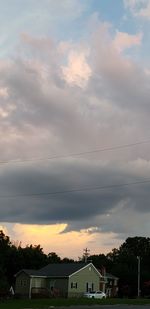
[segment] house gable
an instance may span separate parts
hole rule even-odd
[[[74,273],[69,276],[68,289],[68,296],[70,297],[83,296],[83,292],[84,293],[91,290],[99,290],[100,275],[92,263],[88,264],[86,264],[86,266]]]
[[[69,277],[74,276],[74,275],[79,273],[80,272],[84,269],[88,268],[89,270],[90,271],[91,271],[90,268],[92,268],[99,277],[103,277],[102,276],[100,273],[95,267],[92,263],[88,263],[90,264],[87,264],[83,267],[70,275]]]
[[[30,278],[30,276],[23,270],[19,272],[18,273],[16,277],[15,288],[15,292],[16,294],[20,294],[25,295],[25,296],[29,294]]]

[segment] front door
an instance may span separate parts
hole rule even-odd
[[[89,292],[94,291],[94,283],[91,282],[87,282],[86,285],[86,292]]]

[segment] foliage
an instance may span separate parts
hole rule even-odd
[[[144,290],[144,282],[150,279],[150,266],[149,262],[150,254],[150,238],[142,237],[129,237],[120,247],[119,249],[113,249],[107,256],[112,262],[112,267],[111,272],[120,278],[119,283],[120,287],[119,292],[120,290],[120,296],[127,296],[132,297],[137,295],[137,277],[138,261],[137,257],[140,256],[141,266],[140,276],[141,282],[141,292],[144,297],[146,290]],[[150,294],[150,288],[149,290],[149,296]]]
[[[108,273],[111,269],[112,265],[112,264],[111,260],[107,258],[104,254],[100,254],[98,255],[90,255],[88,259],[88,261],[91,261],[94,265],[94,266],[100,270],[102,270],[102,269],[104,266],[107,270]]]
[[[54,252],[52,252],[48,254],[48,263],[60,263],[61,262],[61,258]]]

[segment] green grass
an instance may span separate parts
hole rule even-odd
[[[107,305],[126,304],[139,305],[150,304],[150,299],[109,299],[103,300],[85,299],[83,298],[79,299],[75,298],[77,299],[48,299],[28,300],[9,300],[4,302],[0,302],[0,308],[3,309],[23,309],[27,308],[46,309],[50,308],[50,306],[62,306],[81,305],[92,305],[96,304],[101,305],[99,304]]]

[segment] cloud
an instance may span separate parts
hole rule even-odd
[[[128,229],[124,229],[125,225],[119,223],[124,219],[124,214],[128,214],[136,212],[142,218],[149,210],[149,184],[119,187],[109,188],[109,185],[128,183],[138,179],[142,179],[146,173],[143,169],[145,162],[141,164],[127,164],[123,167],[116,165],[112,167],[108,164],[102,167],[99,163],[93,164],[84,160],[74,162],[74,160],[65,164],[57,162],[52,164],[47,163],[44,169],[43,162],[40,168],[36,166],[29,169],[22,167],[8,169],[7,167],[3,168],[3,172],[0,177],[1,190],[0,194],[2,201],[1,218],[2,222],[19,222],[23,224],[56,224],[63,224],[64,232],[79,231],[86,229],[92,233],[100,231],[101,233],[105,232],[126,233]],[[145,168],[148,176],[150,168],[150,162]],[[98,189],[106,183],[106,189]],[[38,192],[37,196],[31,195]],[[75,185],[75,180],[79,182]],[[129,229],[132,230],[132,224]]]
[[[82,234],[78,232],[74,232],[62,234],[61,233],[65,226],[64,224],[46,225],[27,225],[15,224],[13,228],[13,236],[15,239],[19,239],[23,240],[22,245],[23,246],[24,246],[31,243],[36,245],[40,244],[44,249],[44,253],[56,252],[59,256],[63,257],[71,257],[77,259],[78,259],[77,252],[80,252],[80,256],[82,256],[84,246],[90,241],[92,241],[94,237],[93,235],[90,235],[83,231]],[[70,249],[69,256],[68,255],[68,246]],[[30,238],[30,243],[29,241]]]
[[[117,31],[116,34],[115,39],[114,37],[113,43],[114,47],[120,52],[126,49],[130,48],[134,46],[137,46],[141,44],[142,37],[142,33],[138,33],[137,35],[130,35],[127,33]]]
[[[118,244],[117,234],[113,233],[101,233],[103,234],[97,233],[90,233],[86,230],[70,232],[66,233],[61,233],[65,226],[64,224],[42,225],[34,225],[22,224],[18,223],[13,225],[5,223],[1,226],[6,235],[11,235],[11,241],[16,244],[21,244],[22,248],[23,247],[32,243],[34,245],[38,245],[40,244],[43,249],[45,253],[56,252],[59,256],[64,257],[68,257],[76,259],[76,260],[83,255],[83,249],[87,247],[90,248],[90,254],[99,254],[99,252],[107,253],[111,251],[112,247],[116,247],[116,240]],[[121,245],[121,238],[119,242]]]
[[[102,149],[117,145],[128,144],[147,139],[147,135],[149,131],[149,111],[150,77],[145,68],[136,63],[135,59],[119,52],[116,47],[122,51],[126,48],[140,44],[142,38],[140,33],[135,35],[119,32],[113,37],[111,26],[101,22],[87,43],[57,42],[45,37],[36,37],[26,34],[22,34],[20,51],[13,60],[0,63],[0,87],[3,97],[0,103],[1,118],[0,127],[1,137],[0,141],[1,153],[1,161],[22,159],[22,163],[11,162],[1,165],[0,176],[1,222],[18,223],[15,229],[20,237],[27,239],[29,234],[35,235],[39,226],[41,226],[42,242],[46,232],[57,234],[59,240],[71,242],[71,236],[78,238],[83,235],[80,247],[89,242],[97,244],[99,239],[111,235],[112,239],[122,239],[128,234],[147,233],[148,229],[149,201],[149,184],[125,186],[121,188],[114,185],[139,181],[149,177],[150,164],[149,159],[149,144],[112,151],[103,151],[87,154],[91,150]],[[72,154],[81,152],[88,152],[84,156]],[[49,159],[58,155],[59,159]],[[144,219],[146,223],[143,232],[143,225]],[[105,186],[103,190],[97,188]],[[34,197],[34,193],[40,194]],[[54,227],[58,228],[58,234]]]
[[[86,85],[91,75],[91,70],[86,60],[86,56],[87,52],[78,52],[72,51],[69,53],[68,60],[68,66],[62,66],[62,71],[64,78],[66,81],[68,83],[72,85],[76,85],[82,88],[84,88]]]
[[[4,99],[8,98],[8,89],[6,88],[0,88],[0,98],[4,98]]]
[[[139,17],[149,20],[150,18],[150,1],[148,0],[124,0],[125,9],[126,8],[128,8],[135,17]]]
[[[107,90],[107,96],[115,106],[117,104],[122,108],[131,112],[132,109],[139,110],[143,113],[149,109],[149,104],[148,100],[149,92],[149,78],[141,66],[136,63],[129,57],[128,58],[123,55],[118,53],[114,46],[114,42],[108,32],[107,28],[104,28],[102,24],[98,30],[94,38],[95,53],[94,54],[94,71],[101,77],[100,84],[100,92],[105,90],[105,94]],[[106,38],[104,44],[102,41],[102,37]],[[136,116],[138,117],[138,113]]]
[[[70,1],[68,0],[64,0],[60,2],[59,0],[55,0],[55,2],[52,0],[46,0],[46,4],[47,8],[50,8],[51,12],[53,18],[60,18],[60,20],[63,16],[63,19],[75,19],[81,16],[81,15],[84,11],[86,7],[84,3],[83,5],[83,2],[79,0],[74,0]]]

